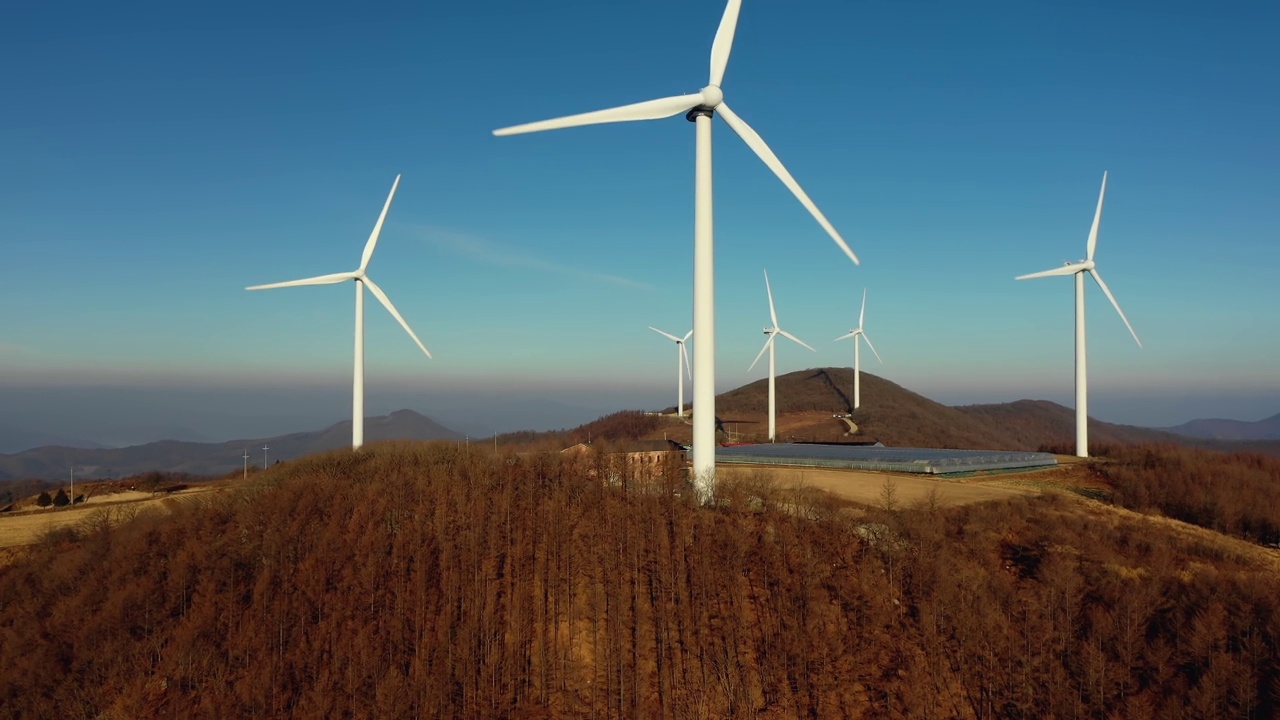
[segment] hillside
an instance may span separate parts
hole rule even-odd
[[[1073,410],[1047,401],[1022,400],[1013,403],[951,407],[938,403],[873,374],[861,373],[862,405],[854,419],[860,430],[856,436],[846,436],[847,426],[832,415],[850,412],[853,372],[848,368],[818,368],[787,373],[776,378],[779,439],[834,441],[857,439],[878,440],[886,445],[978,449],[1031,450],[1073,443],[1075,423]],[[720,424],[745,440],[763,440],[767,432],[768,379],[762,379],[717,396],[717,412]],[[1181,442],[1182,438],[1157,430],[1112,424],[1090,419],[1090,438],[1095,443]],[[682,440],[691,433],[667,429]]]
[[[1149,516],[1063,493],[958,507],[853,508],[812,493],[781,493],[752,480],[722,484],[714,508],[692,503],[676,470],[603,482],[594,462],[554,454],[498,455],[462,444],[376,445],[359,455],[338,451],[270,469],[249,485],[112,526],[106,519],[58,531],[0,572],[0,717],[313,718],[346,717],[518,718],[657,717],[686,718],[1275,717],[1280,708],[1280,565],[1272,551],[1158,515]],[[1098,466],[1118,469],[1116,489],[1134,503],[1207,510],[1207,524],[1234,516],[1232,533],[1280,533],[1280,510],[1250,498],[1280,480],[1280,461],[1239,456],[1237,469],[1200,483],[1198,467],[1221,467],[1226,457],[1196,450],[1169,457],[1145,448]],[[1245,500],[1221,515],[1211,510],[1234,494]],[[1168,474],[1186,471],[1178,487],[1164,490]]]
[[[1238,441],[1280,440],[1280,413],[1268,418],[1252,422],[1224,419],[1198,419],[1173,427],[1165,428],[1170,432],[1186,436],[1207,439]]]
[[[0,455],[0,479],[65,479],[74,464],[78,475],[100,478],[116,478],[153,471],[207,475],[220,475],[243,467],[243,454],[248,451],[250,464],[261,467],[264,454],[261,447],[268,445],[268,462],[292,459],[317,452],[351,446],[351,421],[342,421],[319,431],[294,433],[275,437],[239,440],[215,444],[185,442],[169,440],[123,448],[95,449],[48,446],[8,455]],[[408,410],[400,410],[386,416],[368,417],[365,421],[365,442],[396,439],[461,439],[462,435],[421,414]]]

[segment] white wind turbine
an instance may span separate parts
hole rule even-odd
[[[338,273],[297,280],[248,287],[247,290],[259,290],[298,286],[334,284],[350,280],[355,282],[355,322],[352,439],[352,449],[358,449],[363,445],[364,431],[364,287],[367,286],[369,290],[398,322],[428,358],[432,356],[380,287],[369,278],[366,272],[376,246],[382,227],[401,177],[397,175],[380,215],[366,243],[359,267],[354,271]]]
[[[693,473],[697,489],[704,499],[710,499],[714,485],[715,465],[715,398],[714,261],[712,183],[711,120],[717,112],[796,197],[854,263],[859,263],[856,256],[759,135],[725,104],[721,86],[729,58],[742,0],[729,0],[711,47],[709,84],[696,93],[662,98],[608,109],[509,127],[494,131],[495,135],[508,135],[603,123],[662,119],[683,113],[696,127],[695,177],[694,317],[693,326],[695,353],[699,360],[694,366]]]
[[[650,326],[650,329],[671,340],[677,344],[678,368],[677,372],[678,382],[678,393],[677,416],[684,417],[684,377],[686,372],[690,372],[686,344],[693,333],[692,329],[682,338]]]
[[[865,342],[875,355],[878,361],[883,362],[864,330],[864,323],[866,304],[866,291],[864,288],[861,311],[860,311],[858,327],[853,329],[848,333],[835,339],[835,341],[854,339],[854,355],[853,410],[857,410],[860,405],[860,346],[859,339]]]
[[[769,416],[768,436],[771,443],[776,440],[776,397],[775,386],[776,382],[775,343],[777,336],[781,335],[815,352],[816,350],[779,326],[768,277],[765,270],[766,291],[768,295],[772,326],[764,328],[764,333],[769,337],[748,370],[753,368],[767,350],[769,354],[768,410]]]
[[[1075,280],[1075,400],[1076,422],[1076,456],[1088,458],[1087,424],[1088,420],[1087,405],[1086,341],[1085,322],[1085,274],[1092,276],[1111,303],[1140,347],[1141,343],[1111,291],[1098,272],[1094,258],[1107,181],[1107,174],[1105,171],[1094,219],[1087,243],[1085,260],[1075,263],[1067,263],[1062,267],[1016,277],[1020,280],[1056,276],[1073,275]]]

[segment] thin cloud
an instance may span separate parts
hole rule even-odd
[[[478,262],[499,266],[521,268],[574,277],[619,286],[645,290],[653,290],[652,286],[625,277],[578,268],[524,255],[503,244],[468,234],[430,226],[409,226],[422,240],[443,251],[459,255]]]

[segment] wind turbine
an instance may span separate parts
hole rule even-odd
[[[1084,275],[1088,274],[1095,280],[1115,309],[1138,345],[1142,347],[1141,343],[1110,289],[1098,273],[1094,259],[1107,181],[1107,173],[1104,172],[1100,194],[1086,249],[1086,259],[1075,263],[1066,263],[1061,267],[1016,277],[1020,280],[1057,276],[1073,275],[1075,280],[1075,399],[1076,421],[1076,456],[1088,458],[1087,424],[1088,420],[1087,407],[1086,339],[1085,322],[1085,288]]]
[[[858,327],[853,329],[848,333],[835,339],[837,341],[854,338],[854,355],[853,410],[857,410],[860,405],[860,347],[859,338],[867,344],[882,364],[882,360],[864,331],[864,321],[866,305],[866,289],[864,289],[861,311],[860,311]]]
[[[692,329],[682,338],[650,326],[650,329],[671,340],[677,344],[678,366],[677,374],[678,380],[678,393],[677,416],[684,417],[684,377],[686,372],[690,372],[686,344],[693,333]]]
[[[765,270],[766,291],[768,295],[772,326],[764,328],[764,333],[769,337],[748,370],[753,368],[767,350],[769,354],[769,372],[768,395],[769,429],[768,434],[770,442],[774,442],[776,438],[775,343],[777,336],[781,335],[815,352],[816,350],[779,326],[768,277]]]
[[[694,370],[693,479],[703,500],[711,498],[715,480],[715,389],[714,266],[711,121],[717,112],[760,159],[769,167],[854,263],[858,263],[857,257],[760,136],[725,103],[721,86],[729,59],[742,0],[728,0],[711,48],[709,83],[698,92],[646,101],[608,109],[509,127],[493,131],[499,136],[605,123],[661,119],[681,114],[696,125],[695,180],[694,315],[693,334],[697,361]]]
[[[338,273],[297,280],[248,287],[247,290],[261,290],[285,287],[334,284],[350,280],[355,281],[355,320],[352,443],[353,451],[363,446],[364,416],[364,289],[366,285],[370,291],[405,330],[427,357],[432,356],[380,287],[369,278],[366,271],[371,259],[387,214],[400,180],[401,175],[397,175],[380,215],[366,243],[359,267],[354,271]]]

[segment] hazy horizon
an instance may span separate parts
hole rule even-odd
[[[350,418],[350,378],[329,377],[289,382],[275,377],[252,386],[231,384],[225,378],[191,382],[182,388],[173,384],[144,385],[124,377],[87,385],[55,384],[31,379],[25,384],[0,383],[0,405],[10,410],[0,425],[0,452],[12,453],[56,441],[21,447],[23,437],[118,447],[168,439],[208,442],[248,439],[321,429]],[[379,378],[368,385],[366,416],[383,415],[405,408],[421,413],[454,430],[477,437],[518,430],[548,430],[574,427],[619,409],[656,410],[675,406],[674,388],[655,383],[613,388],[583,383],[488,383],[476,380],[451,383],[442,377],[431,383],[411,383],[402,378]],[[1280,413],[1280,393],[1261,393],[1244,389],[1210,395],[1141,392],[1102,386],[1090,400],[1091,416],[1110,423],[1168,428],[1194,419],[1218,417],[1250,421]],[[1023,399],[1048,400],[1071,408],[1074,398],[1069,384],[1050,393],[930,385],[916,387],[879,372],[909,390],[946,405],[999,403]]]

